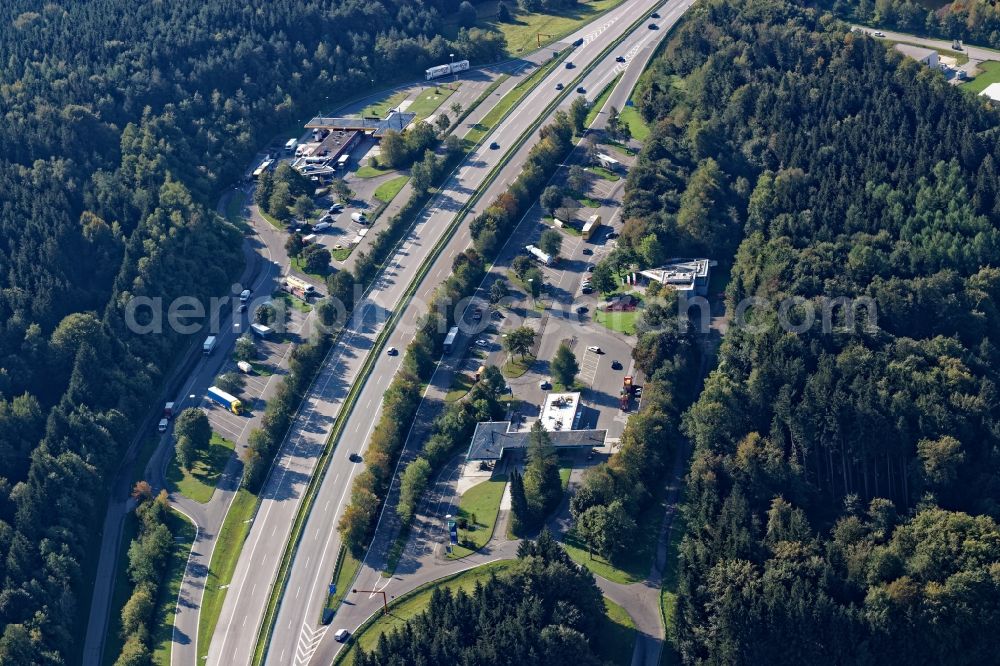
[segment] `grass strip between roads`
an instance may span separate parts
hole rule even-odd
[[[594,122],[604,106],[607,102],[612,92],[622,78],[623,73],[619,73],[614,79],[607,84],[592,104],[591,104],[585,119],[585,126],[589,128]]]
[[[202,663],[207,654],[221,611],[228,586],[231,581],[245,540],[250,530],[251,524],[259,503],[258,497],[241,487],[234,497],[220,530],[212,555],[205,585],[199,619],[197,641],[198,664]]]
[[[325,476],[329,460],[336,447],[329,444],[337,441],[352,411],[358,396],[369,378],[371,369],[385,344],[416,291],[466,215],[480,199],[501,170],[515,153],[534,133],[577,84],[608,56],[610,52],[647,19],[651,9],[625,29],[621,36],[609,44],[585,67],[577,75],[572,84],[553,98],[520,135],[486,176],[477,190],[469,200],[455,215],[449,226],[433,247],[390,318],[378,335],[361,369],[361,380],[353,384],[337,417],[332,434],[317,464],[317,472],[311,478],[293,524],[289,539],[284,550],[276,579],[271,589],[264,617],[258,632],[252,665],[262,664],[269,643],[278,609],[278,603],[287,583],[288,573],[300,540],[304,523],[310,512],[320,485]],[[431,198],[414,216],[415,222],[435,198]],[[466,156],[446,178],[444,183],[463,165]],[[395,251],[388,255],[380,270],[395,255]],[[510,106],[497,123],[501,122],[514,107]],[[401,246],[407,234],[403,234],[397,243],[397,248]],[[563,58],[573,49],[564,49]],[[558,57],[549,63],[560,61]],[[474,151],[475,145],[467,151]]]

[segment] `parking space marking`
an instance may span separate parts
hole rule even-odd
[[[580,364],[579,378],[589,385],[593,385],[596,378],[597,371],[600,363],[600,356],[592,351],[586,350]]]

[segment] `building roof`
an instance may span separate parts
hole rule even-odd
[[[664,284],[669,285],[679,290],[689,290],[694,289],[696,280],[707,278],[711,262],[707,259],[672,259],[662,267],[640,271],[640,274],[649,279]]]
[[[304,126],[308,129],[324,129],[348,131],[352,130],[357,131],[371,132],[373,136],[380,137],[389,129],[401,131],[416,117],[415,113],[393,111],[383,119],[368,117],[330,117],[318,116],[312,119]]]
[[[922,61],[938,53],[935,50],[918,46],[897,43],[893,46],[897,51],[918,61]]]
[[[992,83],[983,90],[980,95],[988,98],[994,101],[1000,102],[1000,83]]]
[[[577,418],[580,401],[580,392],[573,393],[551,393],[547,395],[540,414],[540,419],[544,428],[548,431],[573,430],[577,424]]]
[[[477,424],[467,456],[467,460],[499,460],[507,449],[527,449],[530,438],[530,431],[510,431],[511,421],[481,422]],[[551,443],[555,448],[572,447],[595,447],[604,446],[607,430],[559,430],[549,432]]]

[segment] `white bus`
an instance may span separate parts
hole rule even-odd
[[[286,142],[285,147],[285,152],[290,153],[294,151],[297,145],[297,139],[291,138]]]
[[[451,353],[453,346],[458,334],[459,330],[457,326],[453,326],[449,331],[445,339],[444,344],[444,353],[448,354]]]

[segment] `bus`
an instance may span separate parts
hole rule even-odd
[[[444,353],[450,354],[458,334],[459,330],[458,326],[453,326],[449,331],[445,339],[444,344]]]
[[[590,217],[582,228],[582,237],[586,240],[590,240],[593,234],[601,225],[601,216],[596,214],[591,216]]]
[[[254,179],[259,178],[265,171],[269,169],[273,162],[270,158],[267,158],[255,169],[252,175]]]
[[[350,157],[349,153],[345,153],[339,157],[337,161],[336,168],[341,169],[346,169]]]

